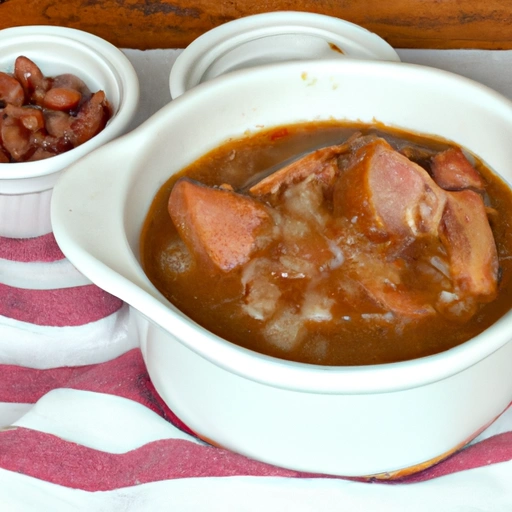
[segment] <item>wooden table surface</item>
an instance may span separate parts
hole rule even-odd
[[[67,26],[88,31],[106,39],[118,47],[138,49],[171,48],[183,48],[206,31],[228,21],[256,13],[284,10],[310,11],[338,17],[358,24],[376,33],[397,48],[418,48],[449,49],[468,48],[491,49],[512,49],[512,2],[508,0],[265,0],[258,2],[251,0],[71,0],[64,1],[46,0],[0,0],[0,29],[14,26],[38,24]]]

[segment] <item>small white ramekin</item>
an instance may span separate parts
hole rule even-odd
[[[127,57],[116,47],[104,40],[89,33],[69,28],[50,26],[25,26],[0,30],[0,71],[12,72],[16,58],[21,55],[26,56],[39,66],[45,76],[53,76],[69,72],[82,79],[91,91],[104,90],[107,98],[113,108],[113,114],[106,127],[97,135],[85,143],[67,152],[41,161],[0,164],[0,236],[21,238],[41,235],[51,231],[50,214],[50,201],[53,187],[58,177],[66,167],[94,149],[115,138],[128,130],[139,103],[139,84],[137,74]]]
[[[313,60],[339,58],[374,60],[401,61],[398,54],[387,42],[377,35],[356,24],[334,17],[308,12],[280,11],[253,15],[234,20],[219,26],[207,32],[192,42],[178,57],[171,70],[169,83],[171,95],[174,99],[191,88],[214,77],[239,69],[270,63],[299,60]]]

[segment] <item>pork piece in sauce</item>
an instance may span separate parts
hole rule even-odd
[[[0,72],[0,163],[31,161],[47,158],[67,151],[85,142],[103,130],[112,114],[110,105],[102,90],[93,94],[81,79],[70,73],[46,78],[35,63],[23,56],[16,58],[13,74]]]
[[[279,170],[262,179],[250,188],[249,192],[252,196],[261,197],[278,194],[284,188],[304,180],[312,175],[317,180],[323,183],[327,186],[331,187],[338,172],[336,157],[347,151],[349,146],[346,144],[339,145],[331,146],[317,150],[285,166]]]
[[[431,161],[431,171],[434,179],[443,189],[454,191],[471,188],[478,191],[483,191],[484,186],[482,178],[474,167],[466,157],[460,148],[453,147],[434,156]]]
[[[169,201],[169,213],[181,237],[191,252],[199,257],[202,263],[215,266],[223,271],[228,271],[247,262],[257,245],[265,243],[258,235],[271,225],[271,218],[267,207],[251,198],[226,189],[208,187],[188,179],[181,179],[173,188]]]
[[[446,194],[434,181],[424,169],[393,149],[385,140],[377,138],[351,152],[343,163],[343,177],[337,180],[334,186],[334,215],[348,215],[366,236],[376,242],[382,242],[394,239],[401,240],[422,236],[437,236],[438,228],[446,201]]]
[[[497,293],[498,260],[495,242],[487,217],[485,206],[482,197],[472,190],[463,190],[458,192],[447,193],[447,204],[441,221],[440,232],[440,238],[447,252],[451,277],[458,295],[467,297],[466,306],[473,310],[472,301],[479,302],[488,302],[494,299]]]
[[[346,143],[318,150],[253,184],[246,193],[209,187],[181,178],[175,185],[169,200],[169,214],[191,253],[201,262],[208,258],[215,273],[239,272],[243,309],[247,315],[262,322],[268,341],[287,350],[301,342],[307,325],[317,322],[338,322],[356,316],[377,323],[408,322],[440,315],[454,321],[468,321],[482,305],[495,299],[498,286],[498,256],[483,197],[483,180],[463,152],[456,148],[431,156],[428,171],[394,148],[385,140],[374,135],[351,138]]]

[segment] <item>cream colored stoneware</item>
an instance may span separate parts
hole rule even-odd
[[[250,457],[296,470],[349,476],[392,475],[414,471],[464,444],[505,409],[512,399],[512,323],[511,312],[474,339],[441,354],[402,363],[356,367],[325,367],[289,362],[257,354],[210,334],[173,307],[150,283],[139,264],[139,234],[153,196],[168,177],[230,137],[288,123],[329,119],[375,121],[420,133],[440,136],[467,147],[507,180],[512,180],[512,104],[494,91],[462,77],[434,69],[409,64],[344,60],[284,63],[234,72],[193,88],[163,108],[133,132],[97,150],[69,168],[55,187],[51,215],[57,240],[67,257],[93,282],[131,304],[145,360],[154,386],[173,411],[201,437]]]
[[[101,38],[80,30],[55,26],[24,26],[0,30],[0,71],[9,73],[13,71],[15,59],[22,54],[34,61],[47,77],[70,72],[81,78],[92,91],[104,90],[113,108],[113,116],[103,131],[85,143],[70,151],[42,161],[0,164],[0,236],[19,237],[31,237],[51,232],[50,215],[50,201],[53,187],[58,177],[66,167],[97,147],[127,131],[137,109],[139,100],[139,83],[135,70],[123,52]]]
[[[298,60],[315,60],[340,58],[400,61],[398,54],[384,39],[360,26],[335,17],[309,12],[280,11],[257,14],[236,19],[223,24],[205,33],[196,39],[181,52],[171,70],[169,81],[171,95],[174,99],[196,85],[229,72],[265,64]]]

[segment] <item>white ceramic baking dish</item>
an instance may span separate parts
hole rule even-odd
[[[144,358],[154,385],[171,409],[202,438],[253,458],[297,470],[338,475],[395,477],[424,468],[464,445],[508,407],[512,397],[512,317],[510,312],[480,335],[458,347],[430,357],[393,364],[357,367],[325,367],[289,362],[257,354],[212,335],[175,308],[150,283],[139,263],[139,234],[153,196],[168,177],[230,137],[288,123],[326,119],[373,121],[423,134],[443,137],[468,148],[510,183],[512,179],[512,103],[497,93],[465,78],[431,68],[389,62],[343,60],[295,62],[237,71],[197,86],[170,103],[132,133],[102,147],[70,167],[55,187],[52,210],[55,237],[68,258],[93,282],[132,305],[135,325],[139,332]]]

